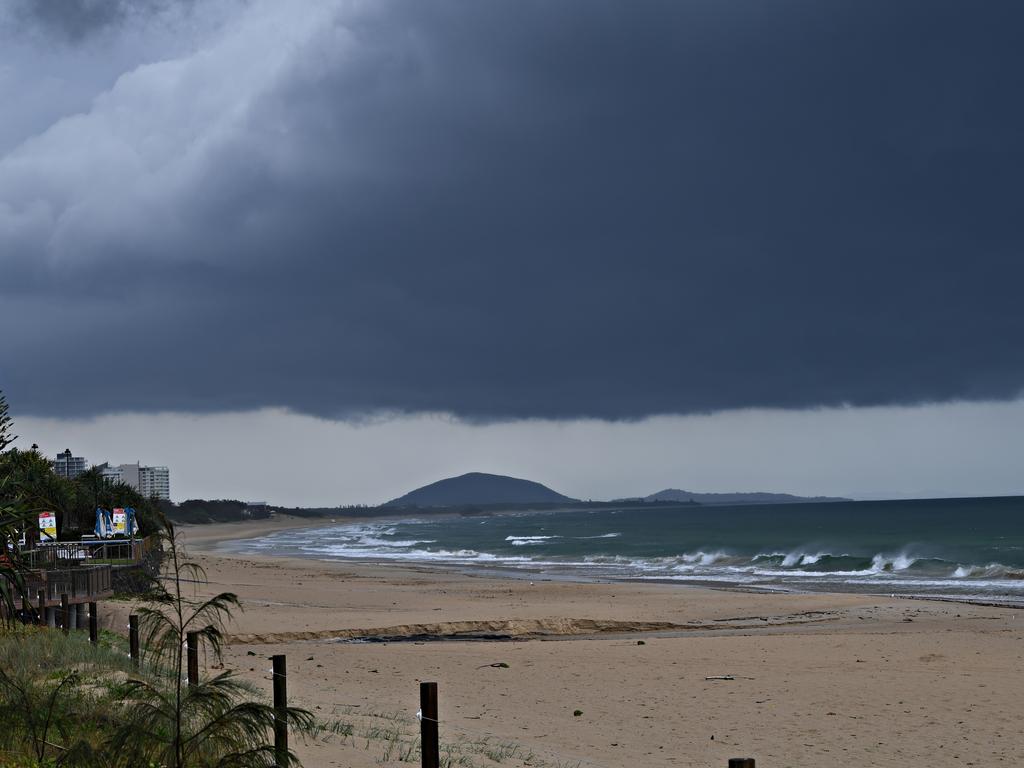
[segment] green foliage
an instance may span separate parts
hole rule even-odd
[[[6,451],[16,438],[12,431],[12,421],[9,415],[9,408],[4,395],[0,391],[0,453]]]
[[[6,457],[11,453],[8,448],[15,438],[11,431],[12,424],[4,396],[0,392],[0,616],[5,625],[14,620],[15,609],[14,596],[22,591],[26,569],[20,552],[19,539],[29,514],[23,499],[16,491],[8,472],[4,471]]]
[[[5,726],[0,732],[0,752],[19,756],[1,759],[3,765],[48,766],[52,765],[95,766],[107,765],[101,756],[104,736],[116,716],[117,703],[110,698],[107,683],[111,675],[125,668],[126,656],[112,649],[91,647],[80,634],[70,635],[32,627],[23,627],[0,636],[0,720]]]
[[[254,688],[230,671],[187,685],[183,680],[183,643],[188,633],[196,632],[201,645],[219,660],[224,623],[240,605],[236,595],[225,592],[203,600],[188,598],[185,587],[206,579],[201,567],[187,560],[171,524],[162,517],[156,505],[128,486],[108,483],[95,468],[72,480],[60,478],[37,450],[21,451],[9,447],[13,439],[6,403],[0,395],[0,613],[14,623],[13,594],[20,593],[26,568],[16,543],[22,530],[34,530],[34,514],[45,509],[57,513],[59,532],[91,530],[96,505],[135,507],[143,533],[157,529],[168,552],[166,576],[152,579],[141,610],[144,671],[130,678],[126,673],[123,640],[106,635],[98,648],[88,644],[83,636],[11,624],[0,635],[0,766],[77,766],[83,768],[270,768],[277,765],[272,743],[275,709],[258,700]],[[311,713],[291,707],[286,713],[290,728],[306,732],[315,724]],[[292,752],[285,763],[290,766],[300,765]]]
[[[35,446],[28,450],[10,448],[15,438],[7,403],[0,392],[0,526],[5,512],[15,511],[26,520],[43,511],[52,511],[57,515],[58,535],[62,537],[91,531],[94,525],[96,507],[133,507],[136,511],[141,534],[146,535],[154,531],[158,524],[159,512],[156,500],[144,497],[134,488],[123,483],[113,483],[102,477],[100,469],[95,467],[72,480],[58,476],[53,470],[50,460],[41,454]],[[0,527],[0,535],[5,531]]]
[[[166,517],[174,522],[199,524],[217,522],[228,522],[241,520],[248,510],[249,519],[269,518],[269,511],[264,508],[251,509],[246,502],[235,500],[213,500],[189,499],[176,504],[168,501],[160,501],[160,510]]]

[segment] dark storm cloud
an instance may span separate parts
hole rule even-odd
[[[131,17],[156,13],[170,6],[189,4],[184,0],[5,0],[10,6],[12,20],[23,30],[37,28],[54,33],[71,41],[79,41],[91,34],[118,24]]]
[[[1024,51],[1017,42],[1024,11],[1017,3],[410,2],[347,6],[253,4],[220,42],[187,59],[145,67],[123,79],[84,116],[65,121],[0,161],[0,383],[21,413],[76,415],[122,410],[220,410],[279,405],[329,417],[376,410],[442,410],[469,417],[634,417],[750,406],[806,407],[1014,397],[1024,386],[1021,199]]]

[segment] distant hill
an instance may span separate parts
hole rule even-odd
[[[851,500],[846,498],[821,496],[813,497],[807,497],[781,493],[752,492],[746,493],[700,493],[677,489],[666,489],[642,498],[645,502],[664,501],[686,502],[691,501],[703,504],[773,504],[838,502]]]
[[[474,504],[479,505],[575,502],[576,500],[560,494],[537,482],[505,476],[475,472],[438,481],[414,490],[387,503],[387,507],[435,507]]]

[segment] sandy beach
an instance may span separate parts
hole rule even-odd
[[[234,591],[246,608],[233,623],[224,661],[270,695],[269,655],[288,654],[290,702],[314,711],[326,729],[296,746],[306,767],[402,764],[417,734],[418,682],[425,679],[439,683],[442,762],[465,766],[724,766],[730,756],[755,756],[759,766],[898,765],[921,760],[945,767],[1015,760],[1024,747],[1019,715],[1024,709],[1024,613],[1012,609],[844,594],[761,594],[655,584],[542,581],[467,574],[446,569],[230,555],[219,543],[290,527],[322,525],[323,521],[276,520],[181,528],[190,552],[207,570],[210,581],[200,592]],[[359,638],[387,638],[388,642],[350,642]]]

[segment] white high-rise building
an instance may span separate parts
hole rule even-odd
[[[170,500],[169,487],[169,470],[167,466],[139,467],[139,490],[145,497],[154,497],[165,500]]]
[[[63,452],[58,454],[53,463],[54,472],[61,477],[69,479],[74,479],[80,475],[88,469],[87,460],[83,457],[72,456],[70,449],[67,449]]]
[[[143,495],[147,497],[154,497],[165,500],[170,500],[169,487],[169,469],[165,466],[144,466],[136,464],[106,465],[101,468],[101,473],[104,478],[112,482],[122,482],[136,489]]]

